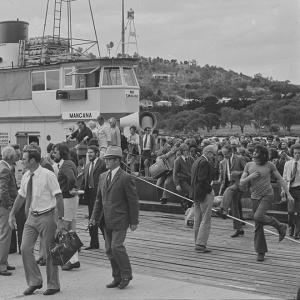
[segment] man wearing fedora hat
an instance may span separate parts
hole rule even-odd
[[[117,146],[109,146],[104,156],[107,172],[101,174],[95,203],[90,223],[92,225],[100,224],[104,220],[105,223],[104,228],[106,253],[111,263],[113,280],[106,288],[113,288],[118,287],[123,290],[129,283],[132,278],[132,271],[130,261],[125,248],[124,243],[128,227],[133,231],[137,229],[139,211],[138,196],[134,178],[120,168],[120,164],[123,156],[121,148]]]

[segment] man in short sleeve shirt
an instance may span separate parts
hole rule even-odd
[[[12,228],[15,222],[15,215],[25,201],[25,212],[27,219],[24,227],[23,238],[21,247],[21,251],[26,280],[29,287],[24,291],[24,295],[31,295],[37,289],[42,288],[43,280],[39,267],[36,263],[33,250],[38,237],[40,235],[40,244],[46,257],[47,289],[43,295],[52,295],[60,291],[60,286],[58,272],[58,267],[53,265],[49,250],[53,248],[56,230],[62,230],[64,227],[62,219],[64,214],[63,200],[60,188],[56,177],[54,173],[40,166],[41,156],[37,150],[26,150],[23,154],[23,159],[24,168],[28,170],[23,176],[18,194],[9,217],[9,223]],[[56,222],[55,211],[57,207],[58,223]]]

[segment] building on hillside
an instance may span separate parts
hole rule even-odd
[[[140,100],[140,107],[147,108],[152,108],[154,106],[153,101],[147,99],[144,99]]]
[[[175,78],[176,76],[176,74],[174,73],[169,73],[171,74],[165,73],[153,73],[152,76],[153,79],[157,79],[162,80],[169,81]]]
[[[184,106],[189,104],[194,101],[200,101],[197,99],[193,99],[183,98],[179,96],[176,96],[176,98],[175,105],[180,106]]]
[[[233,98],[226,97],[222,97],[222,98],[218,100],[217,104],[223,104],[228,102]]]
[[[155,106],[160,107],[170,107],[172,106],[172,102],[171,101],[167,101],[163,100],[161,101],[155,102]]]

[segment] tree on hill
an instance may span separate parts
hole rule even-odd
[[[234,124],[240,127],[242,133],[244,133],[244,127],[247,125],[251,124],[252,115],[250,111],[249,110],[244,108],[244,109],[239,110],[235,110],[232,112],[232,116],[233,122]]]
[[[219,128],[220,124],[220,120],[218,115],[213,113],[207,113],[209,114],[205,114],[203,120],[204,120],[204,124],[208,132],[213,129],[214,126],[216,129]]]
[[[219,111],[219,107],[217,103],[218,103],[218,98],[212,95],[211,96],[207,96],[203,101],[202,106],[205,110],[206,113],[217,113]]]
[[[296,124],[299,123],[299,116],[300,116],[299,112],[300,106],[296,107],[293,105],[286,105],[279,108],[272,112],[272,119],[282,125],[284,129],[288,131],[289,132],[291,131],[291,127]]]
[[[270,124],[270,120],[272,107],[274,107],[274,101],[264,100],[260,101],[259,101],[251,106],[251,109],[250,107],[253,116],[254,124],[258,131],[259,133],[262,126],[263,126],[267,123],[268,124]]]
[[[220,116],[221,125],[226,126],[227,123],[229,123],[232,130],[234,123],[233,115],[235,111],[236,110],[230,107],[222,107],[221,110],[221,118]]]

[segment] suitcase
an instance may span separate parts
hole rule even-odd
[[[155,163],[149,167],[149,171],[152,178],[157,179],[164,175],[166,172],[170,171],[170,169],[168,165],[165,161],[165,160],[160,159],[162,160],[159,160]]]
[[[52,264],[55,265],[59,265],[61,266],[66,264],[70,259],[79,249],[83,245],[78,236],[76,232],[70,231],[69,232],[63,233],[58,233],[56,240],[56,244],[54,248],[50,250],[50,254],[52,259]]]

